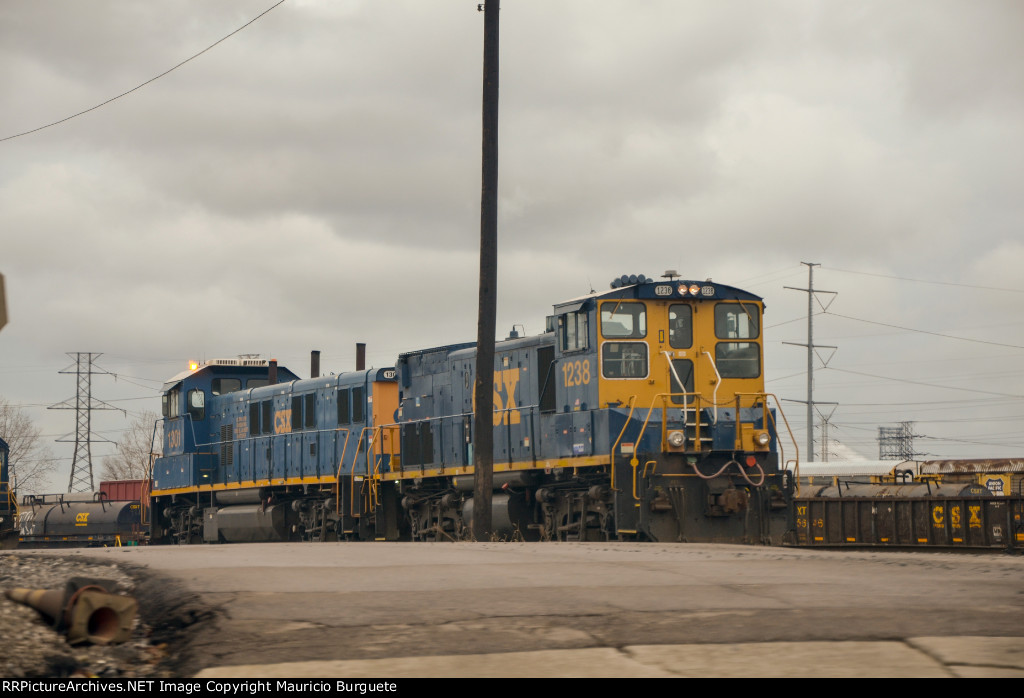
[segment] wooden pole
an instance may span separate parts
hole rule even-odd
[[[473,458],[475,472],[472,529],[473,538],[478,541],[488,540],[491,533],[493,475],[494,391],[494,356],[496,321],[498,143],[498,74],[499,0],[488,0],[484,6],[484,51],[483,74],[481,233],[477,348],[476,365]]]

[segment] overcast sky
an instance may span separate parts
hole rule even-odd
[[[1024,456],[1024,238],[1024,41],[1024,5],[1015,0],[863,2],[645,2],[504,0],[501,15],[499,272],[498,327],[503,336],[514,322],[537,334],[553,303],[599,288],[623,272],[660,276],[666,269],[741,287],[765,297],[767,387],[782,398],[805,399],[806,350],[782,342],[806,342],[807,295],[784,287],[807,288],[807,262],[816,262],[815,287],[839,292],[828,313],[815,316],[814,343],[839,346],[827,369],[815,371],[815,400],[837,402],[830,434],[867,458],[877,458],[877,427],[914,419],[917,450],[931,457]],[[353,369],[356,342],[366,342],[372,365],[391,365],[400,351],[475,339],[480,190],[480,118],[483,16],[474,0],[291,0],[183,67],[112,103],[51,128],[0,142],[0,272],[6,276],[10,323],[0,334],[0,395],[26,408],[49,440],[74,431],[74,413],[45,410],[76,393],[65,352],[104,352],[98,364],[119,377],[95,376],[92,394],[132,413],[158,409],[158,387],[190,360],[259,353],[308,376],[310,349],[321,349],[325,372]],[[230,33],[274,4],[274,0],[167,0],[157,3],[62,0],[10,0],[0,5],[0,139],[26,132],[91,107],[149,80]],[[128,422],[117,412],[96,415],[95,430],[114,440]],[[51,444],[62,465],[52,489],[66,489],[73,444]],[[802,449],[806,442],[803,405],[786,409]],[[94,468],[111,446],[95,445]]]

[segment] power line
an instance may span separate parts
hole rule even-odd
[[[828,315],[865,323],[935,336],[976,343],[1020,349],[1024,349],[1024,346],[962,337],[902,326],[863,319],[826,311]]]
[[[920,283],[949,286],[1006,292],[1017,293],[1024,293],[1023,289],[1014,289],[967,284],[932,280],[919,279],[874,273],[840,269],[829,267],[830,271],[883,278]]]
[[[163,77],[205,53],[258,20],[286,1],[280,0],[278,2],[243,25],[199,52],[184,60],[171,68],[131,89],[94,106],[54,122],[24,132],[1,138],[0,142],[31,134],[60,124],[100,108],[134,92]]]
[[[908,379],[896,378],[832,367],[825,367],[829,370],[835,371],[879,379],[925,386],[930,387],[971,392],[1013,398],[1024,398],[1024,395],[1020,395],[966,388],[962,388],[948,385],[935,384],[912,380]]]
[[[806,315],[771,325],[767,325],[763,328],[766,330],[771,329],[795,322],[808,319]],[[822,312],[818,312],[813,314],[816,316],[822,314]]]

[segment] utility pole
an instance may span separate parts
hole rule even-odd
[[[478,332],[476,350],[476,378],[474,388],[475,404],[473,450],[474,471],[475,475],[472,520],[472,534],[475,541],[486,541],[491,533],[493,476],[494,360],[496,323],[498,146],[499,0],[488,0],[477,8],[484,10],[483,102],[482,113],[482,176]]]
[[[94,366],[94,360],[102,355],[98,353],[69,353],[69,356],[75,359],[75,365],[58,372],[62,374],[75,374],[77,378],[77,390],[75,398],[70,398],[47,409],[75,409],[77,429],[74,441],[75,450],[67,492],[90,492],[95,490],[91,457],[91,441],[109,442],[109,440],[93,436],[91,432],[91,411],[96,410],[110,410],[119,409],[91,396],[91,375],[110,373]],[[56,440],[58,442],[71,442],[69,435]]]
[[[838,403],[833,402],[829,403],[816,402],[815,404],[818,415],[821,421],[821,430],[822,434],[821,441],[821,445],[820,462],[827,463],[830,455],[828,450],[829,438],[829,428],[831,424],[830,420],[835,410],[835,407]],[[827,417],[822,410],[818,410],[817,405],[828,404],[833,406]]]
[[[831,294],[832,297],[826,305],[817,300],[823,311],[828,309],[838,292],[815,289],[813,285],[813,270],[815,266],[820,266],[820,263],[800,262],[808,267],[808,288],[804,289],[791,287],[783,287],[790,290],[796,290],[808,293],[808,313],[807,344],[788,342],[782,343],[807,347],[807,396],[806,401],[792,400],[787,401],[806,404],[807,456],[810,461],[814,459],[814,404],[836,404],[834,403],[815,403],[813,397],[813,358],[818,348],[833,349],[828,358],[821,361],[825,368],[838,347],[827,345],[815,345],[813,341],[813,303],[817,298],[816,294]]]
[[[3,274],[0,274],[0,330],[7,324],[7,307]]]

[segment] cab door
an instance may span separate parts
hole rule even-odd
[[[659,329],[661,370],[664,374],[665,382],[672,394],[671,400],[672,404],[691,404],[694,400],[693,393],[695,389],[695,372],[698,364],[696,352],[694,348],[694,305],[687,303],[664,303],[663,308],[664,325]]]

